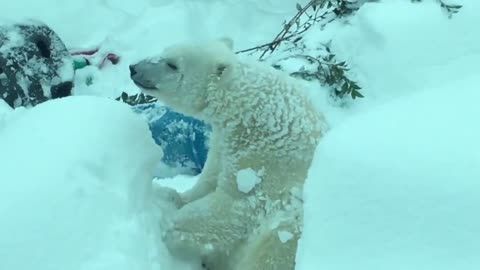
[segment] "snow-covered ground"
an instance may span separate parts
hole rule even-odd
[[[127,106],[118,102],[96,97],[73,97],[42,104],[30,110],[12,113],[4,126],[0,130],[0,170],[1,174],[0,205],[0,269],[158,269],[153,266],[161,264],[168,268],[182,267],[170,260],[159,238],[159,233],[156,229],[160,220],[151,201],[151,180],[154,167],[162,155],[162,151],[149,137],[150,132],[145,122]]]
[[[476,85],[478,70],[475,63],[480,59],[480,38],[475,33],[475,26],[480,20],[474,13],[480,6],[477,1],[463,1],[464,9],[449,21],[433,1],[414,6],[406,1],[392,1],[387,4],[366,4],[347,26],[329,29],[334,32],[333,49],[345,58],[355,72],[368,97],[360,106],[336,123],[319,146],[305,186],[305,221],[304,234],[298,250],[298,269],[371,269],[472,269],[480,268],[480,218],[475,214],[480,207],[480,125],[477,120],[480,110],[478,103],[480,94]]]
[[[319,146],[305,186],[305,229],[298,253],[299,270],[314,269],[313,265],[322,269],[348,270],[353,268],[377,270],[386,269],[398,270],[405,269],[478,269],[480,265],[480,217],[476,214],[480,206],[480,126],[477,120],[480,110],[478,103],[480,93],[475,85],[479,76],[471,75],[458,82],[454,82],[382,105],[373,110],[350,118],[333,129]]]
[[[298,270],[323,269],[335,270],[350,269],[450,269],[471,270],[480,268],[480,220],[475,213],[480,207],[480,127],[476,118],[480,113],[478,85],[480,54],[480,37],[478,33],[480,2],[476,0],[448,1],[465,5],[450,20],[434,0],[414,4],[406,0],[390,0],[365,4],[358,13],[346,22],[334,22],[322,30],[312,30],[306,37],[307,45],[332,39],[332,49],[339,58],[347,61],[366,98],[353,102],[353,106],[341,108],[329,103],[324,90],[315,83],[308,83],[318,108],[326,114],[332,128],[319,146],[305,188],[305,228],[298,250]],[[148,134],[147,126],[122,106],[99,99],[75,97],[42,105],[30,110],[19,109],[13,112],[0,106],[0,269],[175,269],[183,266],[168,255],[153,227],[162,216],[151,215],[153,206],[148,204],[149,174],[159,154]],[[27,16],[43,20],[55,29],[70,48],[87,48],[101,44],[104,51],[113,51],[123,56],[120,64],[97,71],[92,68],[80,69],[79,77],[93,72],[94,84],[88,87],[78,81],[75,94],[117,97],[123,90],[134,94],[137,90],[128,77],[128,63],[155,53],[171,43],[187,39],[199,39],[227,35],[234,38],[238,50],[271,40],[280,29],[282,21],[296,13],[294,1],[217,0],[141,0],[137,1],[115,0],[53,1],[47,6],[43,1],[19,0],[2,3],[2,16],[18,19]],[[185,190],[195,178],[180,176],[160,183]]]

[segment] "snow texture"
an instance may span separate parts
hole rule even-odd
[[[9,105],[8,107],[8,105],[4,100],[0,99],[0,116],[4,116],[14,111],[13,110]]]
[[[480,7],[477,1],[463,1],[464,7],[450,21],[434,1],[413,5],[405,1],[393,1],[389,3],[365,5],[346,27],[334,28],[336,37],[333,48],[347,59],[357,73],[368,98],[354,110],[354,116],[346,117],[336,123],[319,146],[304,188],[304,229],[297,253],[297,270],[324,269],[367,269],[371,270],[390,269],[454,269],[471,270],[480,268],[480,260],[477,252],[480,248],[480,220],[476,213],[480,205],[480,154],[478,116],[480,112],[477,102],[480,96],[476,86],[477,70],[474,63],[480,61],[480,38],[474,34],[478,17],[475,13]]]
[[[480,95],[475,87],[476,75],[461,81],[403,98],[368,113],[353,117],[330,132],[319,146],[305,188],[305,226],[298,254],[299,265],[297,269],[311,269],[312,265],[326,269],[348,270],[353,268],[378,270],[383,269],[478,269],[480,258],[477,252],[480,248],[480,219],[476,213],[480,205],[480,147],[478,143],[480,128],[476,123],[480,108],[476,103]]]
[[[0,269],[11,269],[26,270],[39,268],[44,269],[158,269],[159,262],[167,268],[170,263],[173,268],[181,267],[168,258],[155,229],[158,217],[151,205],[151,182],[154,165],[163,155],[152,139],[147,124],[126,105],[119,102],[93,97],[73,97],[57,100],[53,100],[21,112],[15,119],[8,121],[8,128],[0,130],[0,167],[2,187],[0,191]],[[62,117],[67,112],[69,117]]]
[[[246,168],[248,169],[243,169],[238,171],[236,180],[238,189],[241,192],[245,193],[249,193],[255,186],[261,182],[261,178],[257,174],[257,172],[250,168]]]
[[[3,28],[5,29],[5,36],[6,37],[1,40],[2,41],[0,49],[0,55],[3,56],[9,52],[12,48],[20,47],[24,45],[25,41],[23,36],[19,33],[19,31],[12,26],[11,26]]]
[[[3,129],[7,121],[7,117],[9,117],[12,111],[12,108],[5,102],[1,99],[0,100],[0,131]]]

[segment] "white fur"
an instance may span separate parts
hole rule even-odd
[[[294,79],[270,67],[257,63],[245,63],[238,60],[232,51],[233,43],[229,38],[195,45],[175,45],[167,49],[159,58],[178,63],[178,69],[145,80],[153,81],[156,90],[145,90],[146,93],[157,97],[178,111],[194,116],[211,124],[213,128],[213,135],[210,140],[210,150],[207,161],[197,184],[190,190],[180,195],[181,205],[165,235],[164,239],[171,252],[178,255],[201,257],[211,270],[237,269],[260,270],[294,270],[297,241],[300,235],[303,217],[301,199],[294,195],[301,190],[317,144],[325,129],[325,121],[304,95]],[[257,172],[261,179],[249,193],[239,192],[236,181],[237,171],[251,169]],[[284,243],[279,237],[278,231],[291,233],[293,237]]]

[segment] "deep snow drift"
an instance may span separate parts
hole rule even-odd
[[[162,156],[160,148],[154,144],[146,123],[126,105],[116,101],[92,97],[73,97],[48,102],[30,109],[7,113],[7,122],[0,129],[0,169],[1,175],[0,204],[0,269],[30,270],[35,269],[119,269],[142,269],[156,269],[160,263],[165,267],[181,267],[170,260],[159,239],[159,233],[156,229],[159,218],[152,205],[151,190],[153,168]]]
[[[480,206],[480,126],[477,121],[480,110],[478,103],[480,93],[476,86],[477,77],[473,76],[462,81],[407,97],[345,121],[329,133],[319,146],[305,186],[305,226],[298,253],[298,270],[321,269],[349,270],[354,269],[382,270],[425,269],[453,269],[472,270],[480,268],[480,218],[477,213]]]
[[[350,65],[364,89],[367,99],[356,102],[356,106],[334,117],[334,126],[317,148],[317,153],[304,189],[305,211],[305,225],[297,256],[298,263],[297,270],[322,269],[346,270],[454,269],[472,270],[480,268],[480,220],[476,213],[480,207],[480,145],[479,141],[480,129],[477,119],[480,113],[476,63],[480,60],[480,40],[474,28],[480,21],[475,13],[480,7],[478,1],[464,1],[462,11],[449,20],[434,1],[413,5],[407,1],[392,1],[384,4],[367,4],[344,27],[328,28],[327,32],[335,31],[332,46]]]

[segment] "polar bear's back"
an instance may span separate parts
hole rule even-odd
[[[224,158],[230,166],[225,168],[218,185],[236,197],[244,196],[237,190],[236,176],[238,171],[249,168],[257,172],[262,172],[262,181],[255,187],[270,198],[279,198],[293,187],[304,182],[318,142],[322,136],[325,128],[325,121],[322,115],[316,110],[298,82],[285,73],[264,65],[246,62],[240,62],[235,68],[231,81],[220,86],[219,92],[223,91],[221,101],[225,106],[221,113],[227,117],[224,121],[225,125],[220,128],[222,134],[220,142],[213,142],[214,146],[221,143],[226,147]]]

